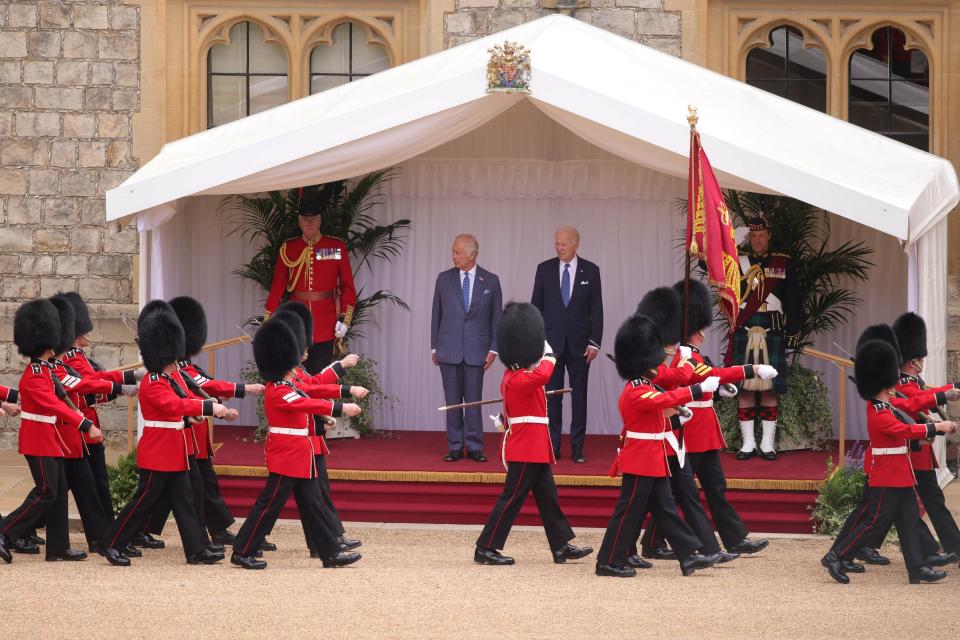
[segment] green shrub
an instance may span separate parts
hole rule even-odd
[[[136,462],[136,451],[123,456],[118,459],[116,466],[108,465],[107,471],[111,496],[114,510],[118,512],[127,504],[134,494],[139,482],[139,472]]]

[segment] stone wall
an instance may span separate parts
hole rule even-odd
[[[675,56],[681,55],[681,13],[663,11],[663,0],[591,0],[590,7],[577,10],[574,17],[614,33],[639,41]],[[455,11],[446,14],[444,21],[444,43],[447,48],[536,19],[555,11],[542,8],[540,0],[455,0]]]
[[[90,304],[95,326],[93,356],[107,368],[139,358],[130,334],[119,320],[121,313],[136,318],[136,259],[139,238],[134,227],[119,228],[105,223],[104,192],[125,180],[138,166],[131,154],[132,114],[139,109],[139,9],[115,0],[60,2],[0,1],[0,248],[0,382],[15,385],[25,362],[12,343],[12,315],[21,302],[61,291],[78,291]],[[126,408],[108,406],[101,413],[107,429],[120,431],[111,438],[126,438]],[[16,441],[16,421],[0,417],[0,449]]]

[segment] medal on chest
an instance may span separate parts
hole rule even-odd
[[[338,247],[320,247],[315,249],[315,260],[319,261],[336,260],[342,260],[342,250]]]

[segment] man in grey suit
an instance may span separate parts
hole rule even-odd
[[[453,268],[442,272],[437,277],[433,300],[431,330],[432,362],[440,368],[446,404],[456,404],[481,400],[484,371],[496,360],[495,330],[502,311],[502,296],[498,276],[476,265],[478,242],[471,234],[460,234],[454,240],[452,250]],[[466,455],[477,462],[485,462],[487,458],[483,452],[483,427],[480,407],[446,411],[448,451],[444,459],[449,462],[456,462]]]

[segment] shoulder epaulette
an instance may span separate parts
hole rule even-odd
[[[155,373],[150,373],[149,376],[150,381],[155,382],[160,378],[159,374]]]
[[[32,373],[35,375],[39,375],[41,372],[41,365],[37,363],[32,363],[31,365]]]
[[[886,402],[878,400],[871,400],[872,404],[875,410],[882,411],[889,408],[890,405]]]
[[[74,348],[70,348],[66,353],[66,357],[67,357],[71,358],[76,356],[77,352],[78,351]]]

